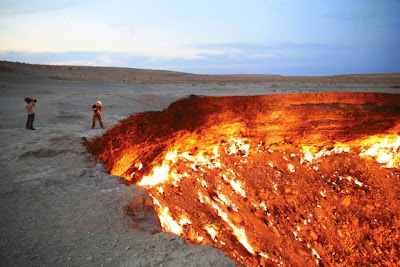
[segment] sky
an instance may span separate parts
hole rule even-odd
[[[331,75],[340,74],[400,72],[400,0],[237,0],[112,0],[0,0],[0,60],[14,61],[36,64],[100,66],[158,69],[204,74],[270,74],[293,75]]]

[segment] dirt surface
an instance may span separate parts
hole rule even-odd
[[[2,144],[0,158],[1,177],[0,182],[0,266],[211,266],[233,266],[234,262],[225,257],[223,253],[213,247],[188,245],[178,236],[159,232],[160,227],[151,210],[134,224],[123,212],[123,207],[139,196],[145,201],[149,197],[144,190],[136,186],[127,187],[118,182],[118,177],[109,175],[102,164],[87,152],[82,142],[90,138],[103,135],[106,131],[98,128],[91,130],[91,107],[98,100],[102,100],[106,118],[105,125],[109,127],[133,114],[166,109],[174,101],[193,94],[215,96],[246,95],[340,91],[399,93],[399,74],[362,76],[354,79],[347,77],[345,81],[339,77],[316,78],[312,77],[292,78],[301,80],[292,81],[282,77],[275,77],[271,80],[258,81],[257,76],[230,76],[221,82],[220,76],[203,76],[171,73],[175,76],[156,71],[78,67],[54,67],[0,63],[0,135]],[[25,130],[26,114],[24,108],[24,97],[38,98],[34,126],[37,131]],[[132,71],[142,72],[144,76],[136,78]],[[67,73],[72,70],[77,70],[73,76]],[[329,79],[323,83],[319,79]],[[83,78],[77,75],[88,75]]]

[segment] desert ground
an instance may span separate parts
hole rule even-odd
[[[113,127],[117,122],[137,113],[163,110],[175,101],[193,94],[197,95],[218,96],[278,94],[318,92],[361,92],[400,93],[400,74],[343,75],[320,77],[289,77],[274,75],[200,75],[164,71],[116,68],[81,67],[33,65],[5,62],[0,62],[0,134],[1,138],[0,185],[0,266],[232,266],[236,265],[220,251],[210,246],[189,245],[179,236],[161,232],[159,222],[152,211],[142,215],[142,220],[134,224],[122,213],[123,206],[140,195],[145,200],[150,198],[139,186],[125,186],[119,182],[119,178],[108,174],[103,165],[87,152],[83,143],[90,138],[103,135],[107,129],[91,129],[92,117],[91,106],[101,99],[105,113],[105,128]],[[26,114],[24,108],[24,97],[37,98],[35,110],[35,131],[25,130]]]

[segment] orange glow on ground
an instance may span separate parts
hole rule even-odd
[[[130,117],[112,129],[103,137],[92,140],[87,144],[89,151],[97,155],[111,173],[125,178],[128,183],[136,183],[146,189],[152,198],[164,230],[184,237],[188,242],[196,244],[210,244],[220,249],[239,264],[250,266],[341,266],[374,265],[397,266],[400,261],[400,95],[349,93],[327,93],[319,94],[277,95],[242,97],[193,97],[176,102],[163,112],[151,112]],[[110,134],[113,150],[110,151]]]

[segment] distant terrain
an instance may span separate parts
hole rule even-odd
[[[167,83],[226,83],[230,82],[237,83],[283,82],[295,82],[299,83],[303,82],[324,83],[377,83],[392,84],[400,87],[400,73],[364,74],[339,75],[331,76],[287,76],[263,74],[261,75],[238,74],[234,75],[199,75],[187,73],[170,71],[129,68],[107,67],[71,66],[65,66],[43,65],[18,63],[14,62],[0,61],[0,74],[45,76],[57,79],[81,81],[98,81],[122,83],[152,83],[156,84]]]

